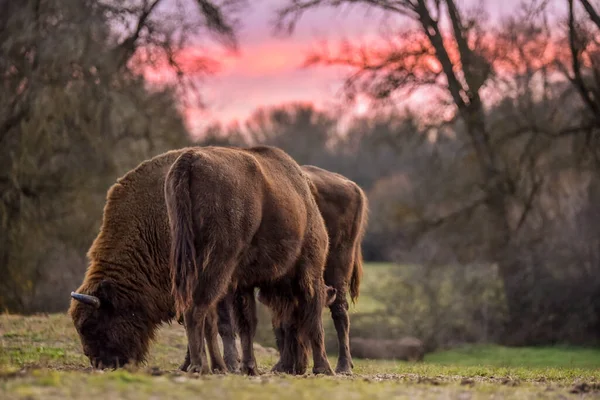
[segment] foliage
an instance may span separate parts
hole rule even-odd
[[[306,64],[343,65],[351,70],[346,81],[346,93],[351,99],[358,93],[392,106],[414,92],[427,93],[434,107],[419,114],[421,131],[436,140],[414,151],[422,163],[414,162],[377,182],[372,193],[376,207],[372,219],[380,236],[396,243],[396,259],[429,265],[492,265],[498,268],[507,308],[507,320],[502,339],[510,343],[527,344],[596,342],[598,338],[598,265],[594,252],[571,232],[568,239],[565,232],[593,203],[588,191],[595,186],[597,121],[597,37],[600,19],[593,3],[571,0],[564,24],[549,25],[548,1],[525,2],[498,25],[488,21],[483,3],[472,9],[453,0],[351,1],[293,1],[288,1],[278,9],[277,27],[292,30],[299,18],[313,9],[351,5],[379,11],[388,21],[394,18],[409,23],[397,30],[390,29],[378,46],[344,42],[336,53],[325,49],[310,55]]]
[[[30,0],[21,2],[0,1],[0,65],[2,84],[0,98],[0,308],[24,312],[35,310],[59,310],[68,305],[68,292],[76,288],[85,268],[84,255],[99,226],[106,191],[117,177],[143,160],[169,149],[188,144],[187,132],[174,98],[179,86],[172,85],[150,86],[141,74],[146,62],[140,54],[151,47],[158,55],[174,57],[190,39],[187,35],[204,27],[232,40],[234,31],[229,19],[219,7],[208,1],[199,1],[200,11],[195,15],[204,16],[205,25],[198,20],[193,29],[184,25],[173,28],[156,15],[161,0],[121,2]],[[177,60],[171,60],[170,65],[182,79],[190,76]]]

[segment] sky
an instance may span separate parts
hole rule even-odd
[[[321,66],[302,69],[302,64],[308,53],[319,48],[326,41],[332,50],[343,39],[361,43],[370,42],[379,38],[380,15],[372,13],[366,15],[365,10],[357,7],[335,10],[323,8],[310,11],[301,18],[293,34],[287,37],[273,35],[272,22],[275,7],[282,0],[255,0],[244,13],[239,34],[240,53],[236,56],[222,54],[217,56],[221,65],[217,74],[208,77],[203,84],[203,98],[207,109],[188,109],[186,115],[192,134],[196,135],[206,126],[215,122],[227,124],[236,120],[242,122],[258,107],[271,106],[294,101],[310,102],[320,107],[340,101],[340,89],[347,72],[339,68]],[[522,0],[483,0],[493,20],[497,20],[515,9]],[[368,110],[368,103],[360,99],[351,111],[359,115]],[[479,0],[458,0],[458,5],[469,6],[477,4]]]

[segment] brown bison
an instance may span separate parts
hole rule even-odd
[[[242,370],[255,374],[256,368],[252,345],[257,323],[254,289],[258,288],[268,301],[277,321],[297,327],[292,339],[309,345],[313,353],[314,373],[333,374],[325,353],[321,311],[326,302],[326,293],[323,275],[328,248],[328,237],[324,222],[313,196],[312,184],[292,158],[281,150],[271,147],[258,147],[247,149],[209,147],[184,151],[170,169],[165,180],[165,196],[172,240],[170,263],[172,286],[177,315],[183,315],[187,335],[190,363],[188,370],[201,372],[207,363],[203,358],[206,316],[230,290],[234,290],[234,305],[242,347]],[[292,371],[296,360],[284,351],[279,361],[284,371]]]
[[[162,323],[171,321],[176,316],[168,271],[170,236],[164,196],[164,183],[166,174],[171,166],[184,150],[174,150],[145,161],[122,177],[108,190],[101,228],[87,254],[90,263],[82,285],[73,293],[69,311],[81,340],[84,353],[95,367],[107,367],[123,365],[130,361],[139,362],[145,360],[150,342],[154,338],[156,330]]]
[[[368,202],[365,194],[358,185],[341,175],[312,166],[304,166],[303,170],[308,174],[316,189],[314,195],[328,232],[329,240],[329,250],[324,273],[325,284],[336,289],[337,294],[333,302],[329,307],[338,337],[338,360],[336,372],[343,373],[350,373],[353,366],[349,346],[349,333],[350,323],[348,313],[348,307],[347,294],[349,293],[354,304],[359,295],[359,288],[363,270],[361,244],[367,225]]]
[[[82,341],[84,351],[94,366],[118,366],[130,361],[142,361],[157,327],[176,316],[168,265],[170,236],[163,190],[166,174],[177,158],[190,148],[165,153],[143,163],[120,179],[109,191],[101,230],[88,253],[90,264],[83,283],[73,297],[70,313]],[[318,269],[318,254],[306,254],[310,248],[315,253],[321,252],[326,236],[310,196],[305,196],[302,204],[292,204],[289,198],[302,199],[310,184],[302,181],[297,165],[282,152],[271,148],[226,151],[222,149],[207,148],[189,152],[204,158],[208,172],[203,182],[210,182],[225,193],[220,199],[203,197],[210,202],[206,221],[216,222],[218,209],[224,214],[223,226],[236,222],[247,223],[242,234],[254,229],[248,215],[261,218],[254,236],[242,238],[240,234],[232,235],[225,246],[245,246],[238,258],[231,277],[238,289],[230,300],[239,318],[238,324],[246,335],[244,367],[249,374],[256,372],[253,357],[248,348],[255,324],[254,305],[249,289],[253,284],[272,294],[272,299],[281,306],[290,305],[290,299],[306,303],[303,321],[313,335],[309,338],[317,348],[315,372],[331,373],[322,345],[322,327],[318,327],[320,321],[311,321],[310,308],[318,307],[325,296],[314,270]],[[302,242],[288,230],[279,234],[289,236],[278,242],[269,241],[278,231],[266,228],[285,213],[278,203],[281,196],[284,201],[286,222],[304,222]],[[284,259],[295,244],[296,255],[288,255],[289,265],[270,264],[277,271],[268,271],[268,266],[257,262],[275,256]],[[190,287],[175,275],[175,289],[185,303]],[[246,187],[241,197],[232,192],[233,188],[245,180],[247,186],[253,173],[263,178]],[[244,203],[252,189],[258,192],[259,204]],[[196,354],[194,369],[205,370],[202,355]],[[242,268],[257,268],[250,280],[240,272]],[[219,307],[219,321],[230,317],[228,308]],[[217,159],[226,160],[227,168],[221,169],[209,163]],[[274,188],[283,179],[286,193],[277,193]],[[268,282],[275,282],[283,296],[274,289],[267,288]],[[219,329],[225,343],[232,333]],[[216,339],[216,332],[207,332],[209,344]],[[265,253],[260,250],[265,243],[274,243]],[[244,171],[234,175],[234,163]],[[208,317],[215,316],[213,308],[207,307]],[[199,342],[196,336],[194,344],[197,353]],[[225,369],[221,360],[216,369]],[[209,230],[209,239],[214,240],[214,234]],[[198,271],[200,276],[211,269]],[[238,360],[229,360],[228,364],[233,364]],[[280,314],[288,315],[279,307]],[[298,262],[291,262],[295,256]]]
[[[353,366],[349,346],[349,329],[348,302],[346,296],[349,291],[353,303],[358,298],[362,271],[362,262],[361,243],[367,224],[368,203],[365,194],[359,186],[341,175],[313,166],[301,166],[302,170],[306,173],[313,183],[315,189],[313,193],[320,211],[325,221],[329,237],[329,250],[324,275],[326,285],[336,290],[328,292],[328,303],[337,333],[339,353],[336,373],[350,374]],[[230,371],[236,369],[237,350],[234,342],[235,336],[232,332],[236,331],[230,319],[222,316],[231,305],[223,304],[219,316],[219,332],[230,332],[227,336],[222,337],[224,346],[224,355]],[[302,374],[306,368],[307,356],[304,352],[295,354],[297,344],[289,344],[293,347],[287,350],[297,361],[293,372]],[[274,319],[273,322],[278,350],[283,354],[286,334],[281,322]],[[180,369],[186,370],[189,364],[189,353]],[[211,354],[220,351],[209,342],[208,347]],[[260,293],[259,300],[269,306],[269,302]],[[279,364],[272,369],[279,372],[282,368]],[[213,327],[209,327],[212,332],[217,330]]]
[[[329,306],[338,337],[338,361],[335,373],[350,374],[353,366],[349,346],[349,322],[347,297],[348,291],[353,302],[358,298],[360,282],[362,275],[362,260],[361,243],[367,224],[368,203],[366,196],[359,186],[341,175],[313,166],[302,166],[303,170],[313,182],[315,190],[313,194],[325,222],[329,238],[329,250],[324,273],[325,284],[332,287],[338,292],[333,301]],[[289,335],[281,322],[274,319],[273,323],[277,346],[280,352],[284,352]],[[306,369],[307,355],[301,346],[294,357],[297,361],[296,370],[300,373]],[[259,300],[269,306],[268,301],[263,301],[262,292]],[[278,370],[280,366],[276,365],[273,370]],[[289,329],[295,329],[292,325]]]

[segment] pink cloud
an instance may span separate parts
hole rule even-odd
[[[211,50],[210,54],[220,63],[217,73],[204,81],[203,94],[207,110],[189,109],[184,112],[193,132],[197,132],[209,123],[217,121],[225,123],[234,120],[244,121],[257,107],[279,104],[292,101],[304,101],[319,105],[323,105],[330,101],[335,101],[343,80],[347,75],[343,68],[314,67],[307,69],[300,68],[309,52],[317,48],[319,40],[327,40],[334,50],[341,39],[345,38],[355,42],[374,41],[381,22],[376,14],[368,16],[361,12],[364,8],[354,7],[344,12],[323,9],[306,14],[302,19],[294,35],[288,38],[276,38],[270,35],[269,23],[274,5],[269,2],[259,2],[245,16],[246,25],[240,33],[240,54],[236,57]],[[189,72],[200,72],[197,65],[205,65],[204,49],[191,47],[178,54]],[[159,67],[143,72],[150,81],[159,83],[172,79],[173,75]],[[485,7],[497,18],[507,13],[498,5],[490,4]],[[411,100],[416,104],[427,104],[421,92]],[[504,0],[503,6],[509,4],[514,8],[521,0]],[[479,0],[464,0],[465,5],[474,6]],[[363,112],[367,104],[363,100],[358,111]]]

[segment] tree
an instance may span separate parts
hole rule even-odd
[[[592,160],[598,165],[600,161],[599,145],[600,117],[600,50],[598,40],[598,34],[600,27],[600,17],[592,4],[586,0],[567,0],[568,6],[568,12],[566,34],[562,44],[568,49],[568,56],[564,54],[557,61],[559,68],[577,91],[583,103],[581,117],[585,126],[585,144],[584,149],[586,154],[592,156]],[[577,3],[584,9],[578,14]]]
[[[261,144],[279,147],[290,154],[299,164],[323,165],[323,160],[327,158],[329,140],[335,135],[336,119],[325,112],[317,110],[310,104],[296,103],[286,104],[269,108],[258,108],[247,120],[244,127],[250,144]]]
[[[179,79],[195,79],[189,73],[202,69],[204,64],[182,66],[181,52],[191,41],[191,32],[201,32],[204,27],[233,43],[233,28],[220,7],[209,1],[198,1],[200,19],[187,19],[177,27],[163,21],[159,12],[162,1],[99,2],[90,0],[30,0],[17,2],[1,0],[0,5],[0,65],[2,88],[0,94],[0,308],[21,312],[36,310],[57,310],[66,306],[68,301],[64,296],[80,279],[84,264],[83,255],[98,228],[106,192],[117,176],[153,155],[188,143],[187,131],[178,110],[175,94],[182,88],[174,84],[150,86],[141,74],[148,63],[162,55]],[[185,15],[179,8],[172,12]]]
[[[461,10],[454,0],[358,0],[291,0],[278,11],[278,28],[292,31],[301,14],[318,7],[338,7],[349,4],[378,9],[388,15],[410,20],[412,25],[387,41],[385,46],[355,46],[345,42],[339,55],[332,55],[325,51],[313,55],[308,59],[309,64],[343,65],[352,67],[353,72],[346,82],[347,93],[365,92],[375,99],[392,99],[400,92],[402,96],[424,88],[437,90],[440,110],[436,118],[442,130],[450,126],[463,150],[453,155],[454,163],[463,163],[463,168],[444,168],[441,173],[452,171],[455,175],[443,174],[454,187],[437,198],[441,201],[428,208],[429,214],[424,214],[417,232],[425,233],[434,228],[445,227],[456,230],[456,220],[467,217],[472,222],[480,242],[478,251],[463,253],[498,265],[503,282],[509,317],[507,332],[520,332],[519,343],[536,342],[543,328],[534,328],[529,332],[523,332],[524,327],[535,327],[537,317],[527,311],[535,308],[531,293],[536,284],[535,280],[528,280],[528,262],[516,254],[523,229],[533,214],[532,210],[544,187],[548,160],[557,155],[563,137],[583,131],[580,121],[564,118],[567,113],[550,114],[543,107],[561,108],[560,96],[569,96],[569,90],[561,90],[559,97],[550,94],[561,85],[549,87],[553,64],[552,59],[544,56],[551,40],[544,18],[544,2],[534,2],[523,6],[521,13],[510,19],[499,30],[485,24],[484,10]],[[507,95],[498,105],[510,113],[513,102],[522,102],[514,110],[519,118],[507,118],[506,114],[498,114],[499,120],[494,120],[485,105],[484,97],[491,92]],[[543,101],[535,101],[539,93]]]

